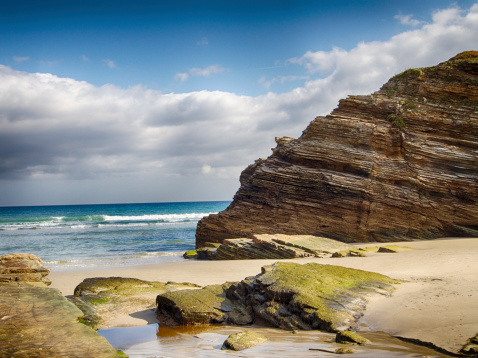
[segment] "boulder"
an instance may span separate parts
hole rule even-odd
[[[264,343],[268,341],[268,338],[259,333],[254,332],[250,331],[245,331],[237,333],[230,335],[223,344],[222,348],[223,350],[227,349],[237,351],[241,351],[246,349],[251,348]]]

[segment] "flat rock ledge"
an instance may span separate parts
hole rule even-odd
[[[362,314],[369,294],[381,294],[388,295],[397,281],[381,274],[336,266],[311,263],[303,265],[292,263],[279,262],[262,268],[262,273],[254,277],[246,278],[240,282],[228,282],[221,285],[213,285],[195,290],[182,290],[158,295],[156,300],[157,310],[157,317],[161,325],[227,324],[244,325],[259,323],[286,330],[310,330],[315,329],[333,332],[349,329]]]
[[[44,278],[49,270],[41,266],[41,260],[33,254],[13,254],[0,256],[0,357],[73,357],[84,358],[122,357],[126,356],[112,347],[107,340],[99,335],[92,329],[77,321],[84,314],[63,296],[60,291],[46,286]],[[30,270],[34,272],[25,272]]]
[[[82,322],[96,329],[103,329],[110,328],[115,326],[115,321],[122,317],[126,317],[132,315],[137,315],[155,309],[155,301],[156,295],[176,290],[190,288],[197,288],[202,287],[195,284],[186,283],[147,281],[133,278],[115,277],[96,277],[94,278],[88,278],[81,282],[74,290],[74,295],[70,298],[70,302],[74,303],[84,314]]]
[[[339,241],[321,237],[309,235],[259,234],[255,234],[248,238],[226,239],[220,244],[206,243],[205,247],[199,248],[196,255],[197,259],[220,260],[261,259],[287,259],[309,257],[319,257],[339,251],[351,250],[352,246]]]

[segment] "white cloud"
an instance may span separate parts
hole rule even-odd
[[[208,77],[212,75],[220,74],[226,71],[226,69],[221,66],[217,65],[213,65],[203,68],[192,68],[186,73],[177,73],[175,76],[175,80],[180,82],[184,82],[189,79],[190,76],[195,76]]]
[[[261,84],[264,88],[269,89],[273,84],[278,83],[283,84],[289,82],[301,81],[310,79],[310,76],[306,75],[302,76],[281,76],[275,77],[269,80],[264,76],[260,77],[257,83]]]
[[[13,60],[18,63],[28,61],[30,58],[27,56],[15,56],[14,55]]]
[[[175,76],[175,80],[176,80],[182,83],[183,82],[184,82],[189,78],[189,74],[187,73],[177,73]]]
[[[115,62],[109,59],[105,59],[102,61],[104,65],[112,69],[118,68],[117,67],[117,66]]]
[[[81,57],[82,61],[87,62],[89,61],[89,59],[86,55],[82,55]]]
[[[189,73],[193,76],[202,76],[207,77],[216,74],[220,74],[226,71],[225,70],[222,66],[217,65],[213,65],[205,68],[194,68],[190,69]]]
[[[323,76],[307,81],[304,85],[284,94],[269,93],[258,97],[244,96],[218,91],[205,91],[177,94],[166,94],[139,86],[124,90],[108,84],[99,88],[88,83],[46,74],[20,72],[0,65],[0,178],[6,182],[10,179],[38,180],[47,179],[98,182],[98,187],[108,187],[103,180],[114,182],[119,194],[138,181],[151,183],[152,189],[168,193],[169,200],[183,198],[182,194],[192,188],[201,193],[189,200],[207,200],[215,197],[216,186],[231,196],[237,188],[240,171],[257,158],[269,155],[276,136],[298,136],[315,116],[329,113],[337,104],[338,100],[349,94],[366,94],[376,90],[393,75],[411,67],[434,65],[449,58],[462,51],[478,49],[478,3],[465,12],[455,8],[434,12],[432,22],[414,30],[401,33],[385,41],[361,43],[349,51],[337,48],[328,51],[308,52],[289,61],[304,67],[304,76]],[[219,66],[210,66],[183,74],[183,79],[193,75],[204,76],[225,71]],[[13,186],[9,184],[0,188],[0,195],[13,195]]]
[[[395,19],[399,20],[399,21],[402,25],[415,27],[423,24],[424,22],[413,18],[413,15],[409,14],[407,15],[399,14],[395,16]]]

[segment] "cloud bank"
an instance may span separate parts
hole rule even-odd
[[[337,48],[327,51],[311,51],[288,61],[290,65],[303,66],[304,78],[313,78],[294,90],[283,94],[270,93],[256,97],[216,91],[206,91],[178,94],[165,94],[140,86],[124,89],[109,85],[97,87],[88,83],[47,74],[19,72],[0,65],[0,180],[11,183],[6,187],[10,191],[21,190],[21,186],[9,185],[14,181],[18,183],[52,180],[59,182],[88,180],[113,181],[120,187],[139,177],[164,178],[192,187],[200,180],[225,180],[225,184],[221,189],[225,200],[230,199],[237,188],[239,172],[257,158],[269,155],[275,136],[298,136],[315,116],[328,113],[335,107],[339,99],[349,94],[366,94],[376,90],[393,75],[411,67],[429,66],[448,59],[459,52],[478,48],[478,4],[465,11],[455,7],[435,12],[432,22],[399,34],[386,41],[363,43],[348,51]],[[178,193],[184,189],[179,186],[175,188],[156,188],[157,196],[150,200],[184,200]],[[221,67],[213,66],[203,69],[193,69],[184,75],[206,76],[224,71]],[[210,200],[211,192],[219,189],[212,187],[210,192],[204,191],[202,200]],[[170,196],[162,197],[158,192],[168,189]],[[0,196],[9,194],[0,188]],[[411,17],[400,20],[411,22]]]

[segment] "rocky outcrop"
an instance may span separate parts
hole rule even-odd
[[[44,267],[41,259],[32,254],[24,253],[16,253],[14,254],[9,254],[0,256],[0,282],[41,282],[47,285],[51,284],[50,280],[46,277],[50,272],[50,270]]]
[[[284,235],[280,234],[272,235],[262,234],[264,235],[252,235],[252,239],[245,238],[235,239],[226,239],[221,244],[216,247],[208,247],[197,249],[199,259],[222,260],[261,259],[287,259],[309,257],[321,257],[326,254],[330,254],[338,250],[352,250],[350,245],[326,238],[307,235]]]
[[[329,265],[321,265],[314,263],[303,265],[279,262],[272,265],[262,267],[262,273],[254,277],[249,277],[240,282],[208,286],[198,290],[183,290],[157,295],[157,318],[162,325],[185,325],[219,323],[246,325],[254,323],[266,323],[274,327],[290,330],[299,329],[306,330],[317,329],[331,331],[348,329],[361,314],[365,307],[367,295],[372,293],[387,294],[393,289],[392,284],[398,282],[385,276],[375,273]]]
[[[222,242],[226,239],[249,237],[253,234],[269,234],[316,235],[348,242],[393,241],[415,239],[429,239],[447,236],[478,236],[478,51],[469,51],[458,55],[451,59],[434,67],[410,69],[392,78],[378,91],[370,95],[352,96],[340,101],[339,105],[330,115],[314,119],[299,139],[276,138],[277,146],[269,158],[258,160],[243,171],[240,178],[241,185],[231,204],[225,211],[202,219],[197,225],[196,246],[201,248],[207,242]]]
[[[106,339],[97,334],[94,330],[78,322],[83,314],[78,308],[63,297],[60,291],[46,287],[45,278],[47,270],[41,266],[41,260],[33,254],[12,254],[0,256],[0,263],[2,279],[0,283],[0,357],[46,357],[50,358],[61,357],[126,357],[123,353],[113,348]]]
[[[81,282],[74,290],[74,294],[70,299],[83,313],[82,322],[96,329],[104,329],[114,327],[118,321],[129,316],[139,315],[146,316],[145,313],[154,310],[156,295],[172,291],[189,288],[197,288],[201,286],[189,283],[184,283],[148,281],[133,278],[115,277],[96,277],[94,278],[88,278]]]

